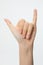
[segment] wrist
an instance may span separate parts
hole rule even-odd
[[[19,45],[19,49],[20,61],[20,65],[33,65],[33,47],[31,47],[27,48],[29,47],[25,48],[21,45],[20,47]]]
[[[19,48],[20,52],[24,53],[28,53],[32,52],[33,54],[33,46],[28,47],[30,46],[25,47],[21,44],[20,43]]]

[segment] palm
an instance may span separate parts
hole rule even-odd
[[[28,48],[31,47],[33,45],[34,39],[35,38],[35,34],[36,34],[36,26],[34,27],[33,24],[30,24],[26,22],[26,23],[24,22],[25,20],[22,19],[22,20],[19,21],[16,27],[16,29],[19,34],[18,35],[19,38],[18,38],[18,41],[20,45],[22,45],[23,47],[28,47]],[[28,25],[31,25],[30,30],[29,29]],[[28,36],[28,33],[30,33],[30,36]],[[24,27],[26,28],[24,29]],[[27,36],[29,37],[27,38]],[[28,29],[27,29],[28,28]],[[32,29],[31,28],[32,28]],[[32,30],[33,29],[33,30]],[[28,30],[28,31],[27,30]]]

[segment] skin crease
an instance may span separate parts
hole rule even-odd
[[[15,26],[7,19],[4,19],[4,20],[7,24],[12,33],[17,40],[19,45],[19,51],[20,55],[19,53],[20,59],[20,65],[34,65],[33,60],[33,46],[36,33],[36,28],[37,14],[37,10],[35,9],[34,11],[32,23],[29,23],[23,19],[19,20],[18,24]]]

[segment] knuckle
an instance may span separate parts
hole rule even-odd
[[[20,22],[25,23],[25,20],[24,19],[20,19],[19,22],[22,23]]]

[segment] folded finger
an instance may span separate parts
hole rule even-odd
[[[33,25],[31,23],[28,28],[27,34],[26,37],[28,39],[30,39],[32,34],[33,29]]]
[[[17,23],[17,26],[16,27],[20,34],[21,33],[22,33],[25,21],[26,20],[22,19]]]
[[[28,28],[29,25],[26,21],[23,28],[23,33],[22,34],[25,39],[26,35]]]

